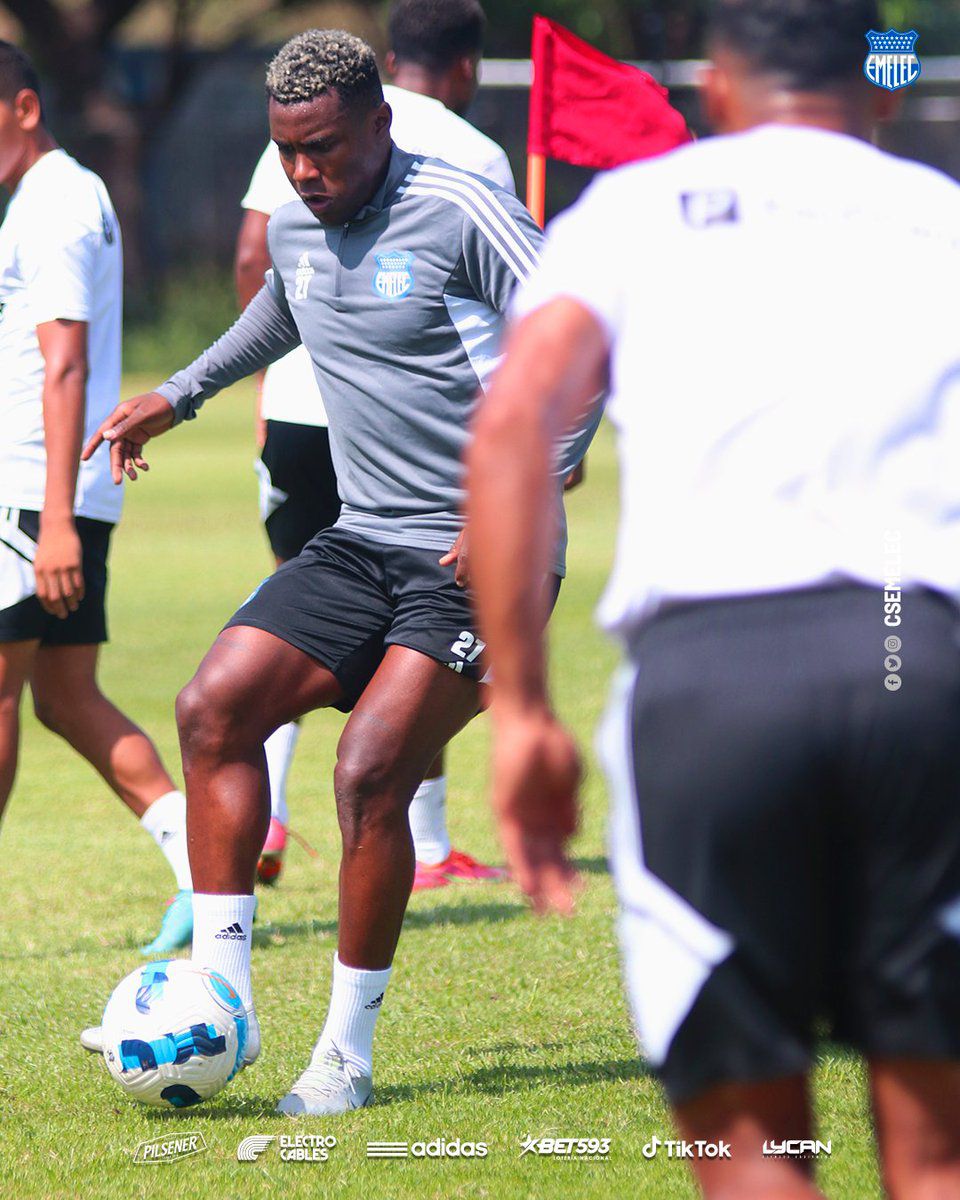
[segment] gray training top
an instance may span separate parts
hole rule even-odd
[[[517,198],[486,180],[438,160],[411,155],[393,147],[386,180],[371,200],[344,226],[324,226],[297,197],[274,213],[266,232],[273,266],[265,285],[228,332],[189,366],[157,389],[176,409],[176,421],[192,418],[206,398],[284,355],[301,341],[308,349],[328,415],[331,451],[343,504],[338,526],[378,542],[447,551],[463,526],[463,457],[477,393],[497,363],[504,316],[512,291],[537,265],[543,234]],[[598,409],[588,425],[563,439],[555,456],[558,482],[581,460],[600,420]],[[558,499],[561,536],[553,569],[563,575],[566,540],[562,501]]]

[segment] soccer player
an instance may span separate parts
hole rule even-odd
[[[391,47],[385,64],[397,83],[382,90],[392,113],[391,135],[396,145],[413,153],[435,157],[489,179],[513,193],[516,189],[508,158],[500,146],[461,117],[476,95],[485,19],[480,0],[398,0],[391,7],[389,21]],[[330,453],[325,411],[306,349],[299,347],[267,369],[260,392],[258,418],[260,509],[277,566],[295,557],[318,531],[335,523],[341,507]],[[480,881],[503,879],[504,872],[452,847],[446,821],[447,783],[441,754],[431,767],[409,806],[416,860],[413,891],[446,886],[451,880]],[[273,141],[262,154],[242,204],[246,211],[238,237],[235,274],[241,307],[257,294],[270,263],[265,229],[271,215],[294,195]],[[262,882],[275,882],[281,872],[288,825],[286,783],[300,727],[295,721],[281,726],[266,742],[272,816],[257,875]]]
[[[333,706],[350,714],[339,743],[333,786],[342,836],[339,933],[329,1012],[309,1065],[278,1106],[283,1113],[323,1115],[365,1105],[372,1094],[372,1043],[415,870],[407,806],[439,750],[479,711],[484,648],[474,626],[462,525],[462,459],[476,392],[496,363],[502,317],[515,285],[535,267],[542,234],[516,197],[453,166],[396,149],[372,50],[350,33],[312,30],[286,43],[267,70],[269,126],[297,195],[269,221],[272,276],[226,335],[159,389],[120,405],[84,450],[88,457],[107,439],[115,479],[143,468],[143,443],[196,413],[204,399],[302,344],[308,349],[330,419],[330,445],[343,503],[339,519],[261,585],[228,623],[176,704],[188,794],[188,825],[195,882],[193,959],[221,970],[237,986],[252,1018],[248,1062],[260,1051],[250,975],[254,875],[270,817],[263,743],[276,728],[315,708]],[[562,516],[562,481],[583,448],[572,438],[556,463],[554,529]],[[562,574],[561,548],[556,541],[545,576]]]
[[[869,143],[875,120],[890,112],[890,96],[864,79],[865,32],[883,27],[874,0],[717,0],[704,101],[719,137],[604,177],[550,231],[541,269],[520,298],[506,359],[481,409],[469,458],[472,568],[493,675],[494,799],[513,872],[539,907],[570,908],[573,887],[562,843],[575,824],[576,748],[547,701],[538,580],[548,558],[548,439],[611,377],[610,415],[619,433],[623,509],[614,571],[600,614],[627,654],[601,734],[613,798],[612,841],[627,982],[643,1047],[664,1082],[684,1138],[729,1142],[732,1156],[692,1162],[707,1196],[801,1200],[819,1195],[804,1163],[763,1144],[811,1137],[810,1066],[818,1021],[867,1057],[884,1182],[892,1197],[960,1197],[960,916],[960,350],[954,289],[960,270],[960,186],[932,169],[885,154]]]
[[[11,195],[0,231],[0,814],[13,787],[19,748],[19,704],[24,687],[30,684],[37,718],[89,761],[155,840],[173,869],[178,891],[148,952],[174,950],[190,940],[192,920],[191,886],[186,845],[184,796],[173,784],[148,737],[104,696],[97,683],[98,648],[107,640],[105,609],[109,541],[121,511],[122,491],[113,485],[107,462],[80,463],[80,448],[117,402],[120,380],[122,301],[122,251],[117,220],[103,182],[60,149],[45,125],[37,72],[16,46],[0,41],[0,182]]]

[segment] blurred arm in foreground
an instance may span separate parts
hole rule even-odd
[[[575,742],[550,709],[547,684],[542,581],[549,568],[555,484],[551,473],[552,449],[561,432],[582,421],[606,385],[608,346],[605,331],[585,306],[561,297],[544,305],[520,322],[509,337],[505,360],[478,411],[468,458],[468,524],[471,534],[471,574],[493,671],[494,766],[493,803],[507,859],[515,877],[539,912],[572,910],[577,876],[563,848],[577,826],[577,793],[581,771]]]

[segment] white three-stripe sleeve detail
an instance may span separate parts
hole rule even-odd
[[[470,217],[520,282],[525,282],[530,274],[531,268],[517,258],[516,254],[503,240],[467,199],[456,191],[433,184],[424,187],[416,183],[404,190],[405,195],[439,196],[457,205],[466,215]]]
[[[455,183],[474,196],[480,206],[499,219],[515,237],[530,258],[532,266],[536,266],[540,256],[539,252],[527,237],[521,226],[504,205],[495,191],[483,185],[468,174],[434,163],[425,164],[418,171],[418,179],[423,180],[437,179]]]
[[[493,227],[499,230],[506,243],[511,246],[519,261],[524,262],[529,272],[538,266],[539,256],[516,221],[503,206],[492,192],[477,183],[468,176],[449,171],[436,171],[432,168],[424,168],[417,174],[416,186],[435,186],[454,191],[466,198]]]

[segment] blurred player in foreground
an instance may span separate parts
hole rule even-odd
[[[97,680],[98,649],[107,639],[105,610],[110,536],[121,512],[122,497],[105,462],[80,463],[80,448],[117,402],[120,383],[122,304],[122,251],[118,223],[103,182],[60,149],[45,126],[37,76],[27,57],[10,43],[0,42],[0,183],[11,195],[0,231],[0,814],[14,785],[19,745],[19,706],[24,687],[29,683],[38,720],[63,738],[95,768],[156,841],[173,869],[179,890],[148,953],[173,950],[189,942],[192,926],[191,887],[186,844],[184,795],[175,788],[149,738],[100,692]]]
[[[810,1071],[818,1022],[866,1057],[886,1190],[894,1197],[960,1198],[960,357],[955,297],[960,268],[960,187],[937,171],[884,154],[869,143],[875,120],[889,114],[890,97],[863,78],[866,30],[883,28],[873,0],[718,0],[704,93],[717,138],[603,178],[551,229],[541,268],[521,295],[506,358],[479,413],[469,458],[472,567],[494,677],[494,800],[513,872],[539,908],[570,908],[573,876],[562,849],[576,822],[577,749],[548,704],[538,581],[549,556],[548,443],[609,377],[620,448],[622,509],[616,564],[600,613],[627,653],[601,736],[613,798],[612,842],[628,985],[642,1045],[664,1082],[684,1138],[730,1142],[733,1157],[692,1164],[708,1196],[816,1198],[808,1163],[764,1152],[764,1142],[811,1138]]]
[[[408,152],[440,158],[515,192],[514,180],[506,154],[500,146],[461,117],[476,95],[485,19],[479,0],[394,0],[389,17],[391,47],[386,64],[398,84],[382,88],[392,113],[391,135],[395,144]],[[296,557],[311,538],[338,519],[340,500],[329,445],[326,414],[307,351],[302,345],[266,370],[259,399],[258,428],[261,514],[277,565]],[[446,820],[447,782],[441,753],[418,788],[409,808],[416,860],[413,891],[442,887],[453,881],[487,881],[504,878],[504,871],[481,863],[451,845]],[[262,154],[242,204],[246,211],[238,237],[235,271],[240,306],[247,305],[261,288],[270,263],[266,231],[270,216],[295,195],[273,141]],[[272,734],[265,745],[270,783],[271,821],[257,873],[261,882],[274,883],[280,874],[287,838],[288,812],[285,785],[299,735],[299,723],[289,722]]]
[[[373,51],[349,33],[313,30],[289,42],[269,66],[267,80],[271,132],[298,195],[274,214],[268,232],[273,268],[268,282],[225,336],[158,390],[120,405],[84,451],[108,439],[115,478],[141,467],[143,443],[196,413],[203,400],[289,352],[301,340],[310,353],[330,419],[330,443],[343,500],[340,518],[261,585],[227,624],[176,705],[188,795],[188,826],[195,885],[193,958],[223,972],[239,990],[251,1016],[250,1062],[260,1050],[250,973],[254,878],[270,815],[264,743],[277,726],[328,705],[351,713],[339,742],[334,788],[343,843],[338,937],[330,1009],[309,1065],[278,1106],[287,1115],[326,1115],[366,1105],[372,1096],[372,1043],[415,871],[407,808],[436,753],[479,711],[484,647],[475,631],[462,514],[462,460],[477,391],[497,361],[502,318],[516,284],[535,267],[542,234],[516,197],[439,160],[418,158],[394,147]],[[577,458],[557,455],[552,528],[560,519],[562,480]],[[564,570],[557,539],[541,585]]]

